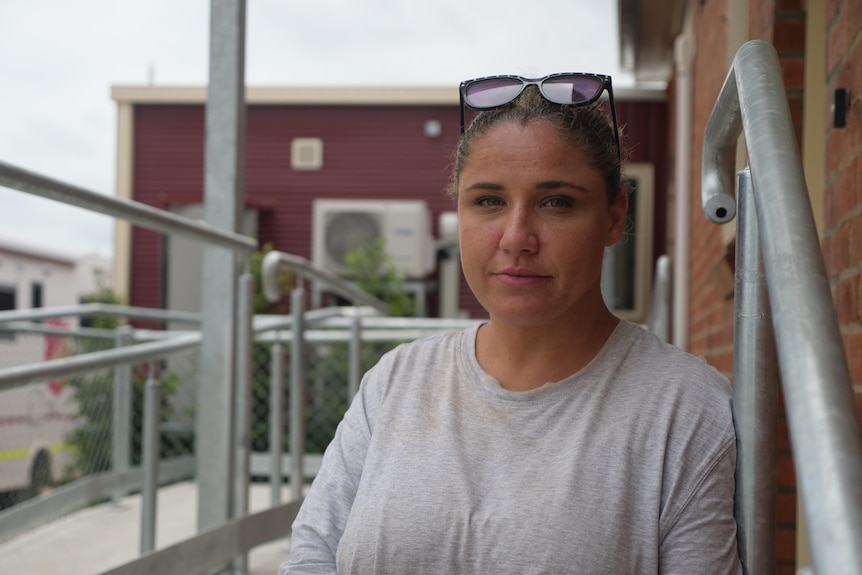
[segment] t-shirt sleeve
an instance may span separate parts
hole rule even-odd
[[[374,387],[369,380],[373,380],[376,369],[372,369],[363,379],[360,389],[337,429],[334,438],[325,451],[321,467],[301,507],[292,527],[290,560],[281,565],[279,575],[336,575],[336,552],[356,494],[369,444],[377,402]]]
[[[722,575],[741,575],[742,571],[737,549],[736,526],[733,506],[735,485],[734,480],[736,451],[734,442],[730,442],[709,470],[680,513],[669,531],[661,541],[659,552],[659,574],[664,575],[688,575],[695,573]]]

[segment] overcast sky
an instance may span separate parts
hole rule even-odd
[[[615,85],[631,86],[631,79],[618,71],[616,1],[603,0],[247,0],[246,83],[251,86],[364,85],[443,85],[456,90],[459,80],[491,74],[514,73],[536,76],[559,71],[584,71],[613,74]],[[0,161],[111,196],[115,187],[116,106],[110,98],[111,85],[205,85],[208,73],[209,0],[0,0]],[[110,257],[113,247],[113,226],[111,218],[0,187],[0,238],[71,255],[98,254]]]

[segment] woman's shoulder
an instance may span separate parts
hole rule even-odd
[[[704,453],[711,451],[716,455],[726,448],[734,439],[731,409],[732,391],[730,380],[703,358],[684,351],[636,325],[629,324],[626,328],[629,346],[620,363],[617,381],[636,399],[639,413],[670,431],[668,449],[683,446],[695,441]]]
[[[463,345],[468,345],[474,340],[478,325],[460,329],[443,331],[429,334],[410,341],[399,344],[381,357],[381,362],[396,363],[407,360],[414,362],[423,358],[430,359],[441,354],[446,354],[451,358],[451,353],[461,349]]]
[[[384,396],[396,380],[400,388],[414,384],[419,385],[428,380],[436,380],[438,372],[451,367],[462,362],[464,357],[468,357],[472,348],[478,326],[472,326],[466,328],[429,334],[398,345],[381,356],[380,360],[367,373],[365,379],[374,382]]]
[[[614,379],[632,394],[640,399],[640,405],[645,409],[677,418],[684,414],[697,420],[712,419],[720,428],[729,425],[732,394],[732,388],[729,379],[703,358],[692,354],[664,341],[652,333],[634,324],[622,326],[625,331],[617,349],[618,362]]]
[[[731,389],[729,380],[703,357],[697,356],[663,340],[653,333],[638,325],[627,322],[621,322],[621,327],[625,334],[620,338],[628,348],[625,354],[625,361],[629,364],[629,368],[667,380],[685,382],[690,385],[702,384],[708,388],[714,388],[722,394],[729,394]]]

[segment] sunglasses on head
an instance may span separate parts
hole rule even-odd
[[[611,80],[611,76],[586,73],[557,73],[534,79],[513,75],[491,76],[465,81],[460,84],[460,121],[461,135],[465,130],[465,106],[475,110],[488,110],[504,106],[518,97],[528,85],[536,85],[543,98],[552,103],[577,107],[591,104],[599,99],[603,92],[607,89],[613,123],[618,156],[620,153],[620,141]]]

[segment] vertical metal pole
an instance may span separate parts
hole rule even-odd
[[[438,221],[438,227],[440,239],[440,247],[443,251],[444,256],[440,259],[439,304],[440,317],[449,318],[457,318],[459,315],[460,269],[459,230],[457,212],[448,211],[440,214]]]
[[[150,361],[149,374],[145,387],[143,426],[142,466],[142,500],[140,546],[140,553],[143,554],[155,548],[157,495],[159,467],[161,405],[161,384],[155,373],[155,363]]]
[[[361,336],[361,316],[357,312],[352,319],[350,334],[349,353],[349,369],[348,392],[348,402],[352,399],[358,391],[361,377],[361,351],[362,347]]]
[[[670,341],[671,315],[671,303],[672,263],[670,257],[665,254],[657,259],[655,267],[655,275],[649,325],[652,332],[666,342]]]
[[[232,517],[237,518],[245,516],[248,511],[249,499],[251,441],[251,412],[253,333],[252,323],[254,312],[254,295],[255,285],[253,276],[247,271],[238,280],[237,338],[236,407],[236,430],[235,505]],[[246,573],[247,568],[247,554],[242,554],[234,559],[234,574]]]
[[[297,285],[291,294],[291,307],[293,318],[293,336],[291,344],[290,418],[290,440],[291,462],[290,484],[291,500],[296,501],[302,498],[304,475],[303,463],[305,448],[305,390],[304,339],[305,321],[304,317],[305,303],[305,291],[302,285],[302,277],[297,277]]]
[[[113,392],[112,447],[112,473],[116,475],[128,471],[130,463],[131,417],[131,394],[132,372],[130,363],[114,368]],[[133,344],[133,332],[130,326],[125,325],[117,329],[115,343],[117,348]],[[112,497],[114,505],[120,504],[121,500],[127,493],[122,484],[118,483]]]
[[[690,18],[685,23],[683,33],[674,41],[674,59],[676,67],[676,75],[674,83],[676,88],[675,149],[674,175],[675,183],[674,255],[673,296],[671,318],[671,343],[684,350],[688,350],[689,343],[691,254],[690,237],[691,239],[692,147],[693,86],[693,63],[696,45]]]
[[[755,201],[750,171],[746,169],[738,173],[735,295],[733,412],[737,438],[737,458],[735,512],[738,525],[738,544],[744,574],[768,575],[774,572],[775,552],[774,528],[775,524],[776,456],[776,416],[779,374],[766,279],[761,251]]]
[[[206,245],[203,253],[202,326],[199,378],[200,387],[197,395],[196,442],[198,497],[198,530],[202,531],[224,523],[232,516],[233,505],[235,425],[236,324],[238,257],[227,249]],[[205,167],[205,211],[207,224],[231,231],[238,231],[244,202],[243,171],[245,127],[244,82],[244,57],[246,4],[244,0],[211,0],[210,59],[208,95],[206,108]]]
[[[282,473],[283,433],[284,422],[283,405],[283,349],[278,329],[274,334],[274,339],[271,350],[270,395],[270,418],[269,422],[270,466],[271,506],[274,507],[281,504]]]

